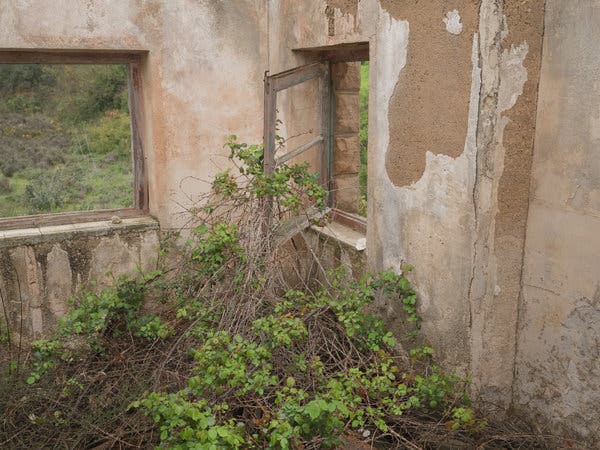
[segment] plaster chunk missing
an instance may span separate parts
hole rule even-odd
[[[389,109],[389,123],[390,139],[386,157],[387,175],[396,186],[408,186],[418,182],[425,170],[427,152],[446,155],[455,158],[463,154],[468,124],[470,90],[472,85],[471,70],[472,45],[477,27],[478,9],[476,3],[461,1],[461,15],[448,22],[453,28],[457,22],[464,31],[459,37],[448,33],[440,25],[440,11],[444,11],[444,1],[413,2],[386,2],[397,17],[406,17],[407,27],[411,20],[420,26],[410,26],[406,64],[397,78]]]
[[[443,21],[445,23],[447,32],[454,35],[458,35],[462,32],[463,28],[463,24],[461,22],[461,18],[459,13],[457,9],[449,11]]]

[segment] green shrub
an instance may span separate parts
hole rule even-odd
[[[56,110],[63,121],[73,124],[78,124],[98,118],[108,111],[116,110],[126,113],[128,112],[127,83],[127,67],[123,65],[94,65],[90,66],[62,66],[57,76],[56,92],[63,90],[71,95],[56,96]]]
[[[372,442],[383,441],[395,445],[420,439],[417,423],[424,422],[430,436],[432,430],[462,436],[480,432],[485,426],[470,408],[464,380],[444,372],[433,364],[430,347],[418,346],[412,332],[398,340],[386,328],[382,319],[368,313],[371,304],[381,299],[400,312],[404,327],[417,333],[420,325],[416,296],[405,274],[386,271],[354,279],[342,268],[324,274],[320,284],[305,280],[290,288],[283,276],[298,253],[285,254],[265,242],[274,228],[301,207],[323,206],[324,192],[304,165],[283,166],[268,176],[261,171],[260,147],[240,144],[233,139],[228,143],[241,175],[234,177],[231,170],[216,177],[211,195],[195,211],[200,222],[186,252],[171,269],[153,273],[138,280],[120,278],[112,289],[78,295],[54,338],[37,344],[27,382],[41,387],[49,377],[69,403],[56,414],[44,406],[37,426],[62,420],[64,411],[88,412],[96,425],[100,403],[112,404],[111,414],[120,420],[106,419],[112,434],[134,427],[129,435],[146,436],[137,443],[139,447],[219,449],[265,449],[336,448],[345,434],[360,433],[371,436]],[[266,220],[264,204],[269,198],[274,215]],[[97,443],[94,438],[77,442],[76,448]],[[239,214],[244,205],[252,205],[249,214]],[[126,411],[121,405],[135,392]],[[134,426],[142,422],[145,432]],[[75,348],[71,341],[79,335]]]
[[[56,78],[54,74],[47,65],[33,64],[0,64],[0,93],[4,96],[8,96],[13,95],[19,92],[26,91],[42,87],[52,86],[56,83]]]
[[[0,173],[11,179],[11,192],[0,188],[0,217],[18,215],[83,210],[124,208],[133,206],[133,177],[131,159],[131,135],[127,101],[127,68],[122,65],[0,65],[0,90],[3,95],[0,99],[0,146],[2,150],[0,161]],[[20,186],[23,179],[26,186]]]
[[[116,160],[121,161],[131,159],[131,137],[130,120],[128,114],[121,111],[117,111],[113,110],[106,113],[96,121],[89,124],[76,132],[74,136],[75,146],[75,151],[78,153],[98,155],[105,155],[112,154]]]
[[[11,192],[12,191],[12,187],[10,183],[10,180],[4,176],[0,174],[0,194],[7,194]]]

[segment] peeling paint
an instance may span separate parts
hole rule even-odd
[[[396,186],[408,186],[418,181],[424,173],[427,153],[442,154],[457,158],[463,151],[468,126],[469,100],[471,85],[471,75],[470,70],[473,35],[476,30],[478,6],[470,0],[459,1],[464,32],[459,36],[447,33],[441,23],[440,10],[444,10],[444,2],[440,0],[423,2],[412,0],[397,2],[382,0],[382,6],[395,18],[409,22],[410,32],[407,54],[407,63],[398,80],[390,108],[390,147],[386,155],[387,174]]]
[[[408,22],[394,17],[382,10],[382,18],[378,29],[374,81],[377,85],[375,107],[374,130],[370,130],[374,136],[373,153],[369,160],[370,178],[380,180],[372,194],[374,200],[368,216],[374,218],[370,236],[389,235],[390,230],[396,230],[393,239],[389,239],[379,253],[368,258],[377,258],[377,267],[399,269],[402,261],[417,262],[419,267],[412,276],[419,291],[425,318],[425,333],[439,351],[442,360],[457,370],[465,370],[468,366],[468,349],[469,321],[468,304],[464,301],[470,273],[471,235],[473,228],[472,189],[475,178],[476,133],[478,112],[480,73],[478,65],[478,36],[473,34],[469,55],[469,94],[467,100],[468,111],[461,150],[456,157],[426,151],[423,174],[417,182],[407,187],[398,187],[389,176],[383,156],[390,151],[390,120],[396,120],[396,116],[390,114],[394,96],[398,95],[396,82],[407,65],[407,53],[411,36]],[[386,214],[377,214],[378,205],[385,205]],[[387,316],[393,322],[393,313]]]
[[[599,441],[598,414],[600,275],[600,167],[597,156],[600,125],[597,75],[600,65],[595,47],[600,10],[591,4],[549,0],[539,119],[536,127],[537,92],[545,0],[301,0],[235,0],[216,2],[189,0],[118,0],[82,2],[59,0],[53,5],[21,0],[9,0],[0,14],[0,40],[3,48],[148,50],[143,69],[150,188],[151,210],[167,228],[177,226],[186,203],[207,189],[197,178],[208,179],[227,164],[222,140],[233,132],[254,143],[261,140],[262,78],[265,70],[276,72],[312,61],[316,56],[290,49],[369,42],[372,73],[369,142],[369,239],[355,242],[366,247],[370,269],[399,269],[404,261],[417,266],[411,277],[421,298],[424,334],[437,350],[442,365],[455,371],[472,374],[474,395],[505,410],[511,403],[519,410],[571,428],[587,438]],[[107,270],[152,270],[158,237],[153,231],[132,236],[103,236],[1,248],[0,287],[14,299],[17,285],[23,285],[24,322],[30,335],[48,326],[62,311],[59,300],[68,291],[83,288],[92,276],[108,284]],[[351,261],[351,253],[323,244],[321,237],[305,235],[330,264]],[[290,99],[288,119],[301,123],[312,101],[313,91],[299,102]],[[377,305],[391,327],[397,331],[399,312],[391,304]],[[307,125],[286,123],[289,132]],[[532,168],[533,133],[537,144]]]
[[[463,24],[461,22],[461,18],[459,13],[457,9],[449,11],[443,19],[443,23],[445,24],[446,31],[451,34],[458,35],[462,32],[463,28]]]
[[[558,431],[569,433],[575,432],[593,448],[600,446],[600,383],[600,250],[600,163],[595,125],[590,119],[597,116],[600,95],[594,88],[600,68],[600,60],[595,43],[600,39],[600,32],[596,24],[600,19],[600,10],[594,2],[571,3],[558,0],[547,0],[542,61],[530,197],[523,269],[523,289],[518,334],[514,392],[516,409],[535,415]]]
[[[512,33],[506,28],[507,22],[498,3],[492,0],[482,3],[480,26],[482,37],[483,84],[479,131],[478,179],[474,193],[474,200],[477,217],[476,238],[474,242],[473,273],[469,295],[472,307],[472,370],[475,380],[473,388],[477,395],[488,401],[505,408],[510,404],[513,378],[513,366],[515,354],[516,330],[522,261],[522,243],[517,236],[497,234],[497,221],[499,192],[507,160],[504,139],[505,128],[511,122],[507,114],[521,98],[528,76],[524,63],[529,51],[528,43],[506,47],[504,40]]]

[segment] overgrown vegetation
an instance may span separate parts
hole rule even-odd
[[[135,279],[121,278],[113,288],[96,293],[86,292],[74,298],[71,310],[51,339],[34,342],[31,356],[23,363],[12,343],[10,329],[4,344],[8,356],[0,396],[4,416],[0,430],[0,446],[16,448],[133,448],[226,449],[245,448],[298,449],[345,447],[349,442],[369,448],[434,448],[458,445],[514,448],[541,443],[529,434],[499,434],[475,413],[467,396],[467,381],[443,371],[433,363],[433,349],[418,342],[420,322],[416,295],[404,274],[386,272],[354,278],[343,268],[326,273],[310,251],[301,252],[301,238],[282,243],[279,237],[288,220],[311,207],[324,211],[325,192],[305,165],[279,166],[272,175],[263,174],[261,146],[241,144],[233,137],[228,143],[235,168],[216,175],[211,192],[192,210],[194,235],[180,255],[159,261],[157,271]],[[384,300],[402,312],[407,332],[398,342],[379,319],[368,312],[370,304]]]
[[[21,65],[1,64],[0,69],[0,146],[2,150],[0,161],[0,217],[53,212],[132,207],[133,194],[126,66],[119,65],[49,65],[29,64]]]

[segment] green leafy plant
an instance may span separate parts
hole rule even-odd
[[[195,230],[174,267],[136,279],[120,278],[113,288],[96,293],[84,292],[76,298],[54,339],[37,344],[28,381],[44,389],[44,380],[55,381],[67,406],[54,412],[38,407],[35,423],[38,428],[49,422],[64,428],[75,420],[65,413],[87,405],[96,422],[101,411],[110,411],[105,420],[112,430],[126,429],[140,437],[139,447],[223,449],[286,449],[339,447],[345,435],[369,436],[369,441],[394,445],[420,441],[420,426],[444,435],[470,439],[486,427],[477,417],[466,395],[467,382],[434,366],[432,349],[415,340],[421,322],[415,293],[407,277],[412,268],[406,266],[401,273],[386,271],[354,278],[342,267],[325,273],[318,283],[309,277],[293,283],[286,277],[301,256],[296,252],[285,252],[269,242],[280,224],[304,208],[323,208],[325,193],[304,165],[292,165],[269,175],[263,175],[261,146],[239,144],[233,137],[228,143],[239,174],[230,169],[216,175],[210,195],[192,211],[197,222],[190,228]],[[395,338],[381,319],[368,311],[379,300],[403,312],[401,320],[410,333]],[[272,218],[264,218],[268,199]],[[142,423],[146,431],[139,433],[136,423]],[[104,392],[120,392],[111,397]]]
[[[33,358],[32,369],[26,381],[29,384],[33,384],[36,382],[51,369],[56,365],[55,357],[60,348],[60,343],[56,341],[42,340],[32,342],[32,356]]]

